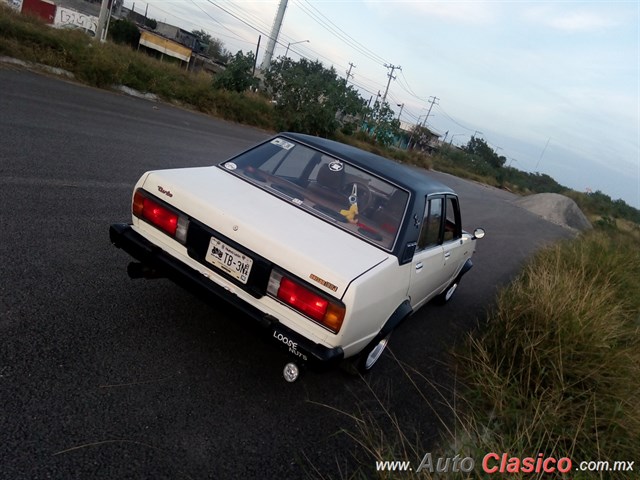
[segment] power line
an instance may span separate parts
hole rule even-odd
[[[239,4],[235,3],[226,2],[225,7],[238,15],[246,19],[249,18],[253,23],[258,25],[259,27],[264,29],[269,30],[271,26],[260,18],[256,16],[252,13],[242,8]],[[237,12],[241,12],[241,14]]]
[[[219,5],[211,0],[206,0],[207,2],[223,11],[234,18],[250,28],[271,39],[271,36],[264,31],[256,27],[232,12],[225,8]],[[282,45],[284,45],[282,42],[276,41]]]
[[[236,4],[229,4],[225,6],[227,8],[235,13],[239,16],[242,16],[245,20],[250,21],[262,28],[269,30],[270,26],[261,19],[255,15]],[[300,45],[296,48],[304,52],[308,51],[312,54],[301,53],[295,49],[289,49],[302,57],[310,60],[312,56],[319,58],[323,58],[331,62],[331,60],[305,45]],[[280,35],[287,43],[294,43],[300,39],[292,37],[283,31],[287,27],[283,24],[283,30],[281,30]],[[278,42],[283,46],[284,46],[284,42]],[[241,12],[241,14],[237,12]]]
[[[244,39],[227,27],[221,22],[212,16],[201,7],[193,0],[190,0],[192,4],[198,8],[200,10],[212,20],[220,25],[221,27],[230,32],[238,39],[245,41]]]
[[[212,0],[203,0],[205,1],[251,29],[268,38],[270,38],[266,28],[261,28],[261,25],[256,26],[253,22],[257,20],[255,16],[250,14],[236,5],[227,5],[223,6]],[[379,89],[379,83],[369,78],[362,75],[358,75],[358,81],[351,80],[351,85],[368,94],[372,95],[376,95],[375,91]],[[341,70],[346,68],[308,47],[303,47],[302,50],[312,52],[317,58],[321,58],[325,60],[331,65],[337,65]],[[311,56],[291,47],[290,51],[294,52],[303,58],[313,62]],[[226,28],[223,24],[199,6],[195,5],[212,20]],[[239,40],[253,45],[252,41],[243,40],[241,36],[236,36]],[[202,28],[201,26],[192,22],[180,19],[193,25],[198,28]],[[279,40],[275,42],[283,47],[287,44]],[[181,19],[172,13],[158,9],[176,18]],[[294,39],[288,35],[282,34],[282,38]],[[215,36],[225,36],[215,31]],[[256,22],[264,25],[263,21]],[[244,16],[253,17],[248,19]],[[195,1],[191,0],[192,4]]]
[[[411,87],[410,87],[406,78],[402,70],[400,70],[401,74],[401,78],[398,82],[401,87],[401,88],[414,97],[419,100],[424,101],[429,101],[423,97],[422,97],[415,93]],[[404,85],[403,83],[404,80]]]
[[[300,7],[301,11],[307,15],[330,33],[356,51],[377,63],[384,63],[383,59],[373,52],[360,44],[347,34],[343,32],[340,28],[331,26],[332,22],[314,7],[311,4],[308,8],[304,3],[296,2],[295,4]],[[327,18],[327,22],[323,19]]]
[[[460,123],[452,117],[445,111],[442,108],[439,104],[437,104],[438,110],[446,117],[455,124],[460,127],[469,131],[475,131],[475,129],[474,128],[470,128]]]
[[[235,13],[219,5],[211,0],[205,0],[209,3],[231,16],[245,25],[261,34],[270,39],[272,38],[270,34],[253,25]],[[290,49],[291,51],[296,53],[301,56],[311,61],[311,59],[302,54],[298,50]],[[287,44],[276,39],[274,43],[284,46]]]

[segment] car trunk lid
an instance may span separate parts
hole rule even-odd
[[[144,183],[145,189],[213,230],[214,237],[218,234],[230,240],[331,295],[341,298],[351,281],[390,257],[388,253],[332,225],[330,220],[321,219],[289,201],[266,191],[217,167],[203,167],[150,172]]]

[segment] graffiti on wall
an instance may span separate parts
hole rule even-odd
[[[54,25],[60,28],[80,28],[95,35],[98,23],[98,17],[81,13],[76,11],[58,6],[56,10]]]
[[[22,0],[3,0],[4,2],[14,9],[18,11],[21,11],[22,7]]]

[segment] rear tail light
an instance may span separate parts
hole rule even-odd
[[[153,198],[139,188],[134,195],[132,206],[132,212],[137,217],[143,219],[185,245],[188,226],[188,220],[183,214],[163,203]]]
[[[345,307],[340,303],[311,289],[300,282],[284,275],[274,270],[270,275],[268,287],[268,293],[284,303],[336,333],[340,330],[345,314]]]

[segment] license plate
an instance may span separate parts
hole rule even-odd
[[[210,263],[233,277],[246,285],[252,267],[253,261],[251,258],[226,244],[215,237],[211,237],[209,247],[205,259]]]

